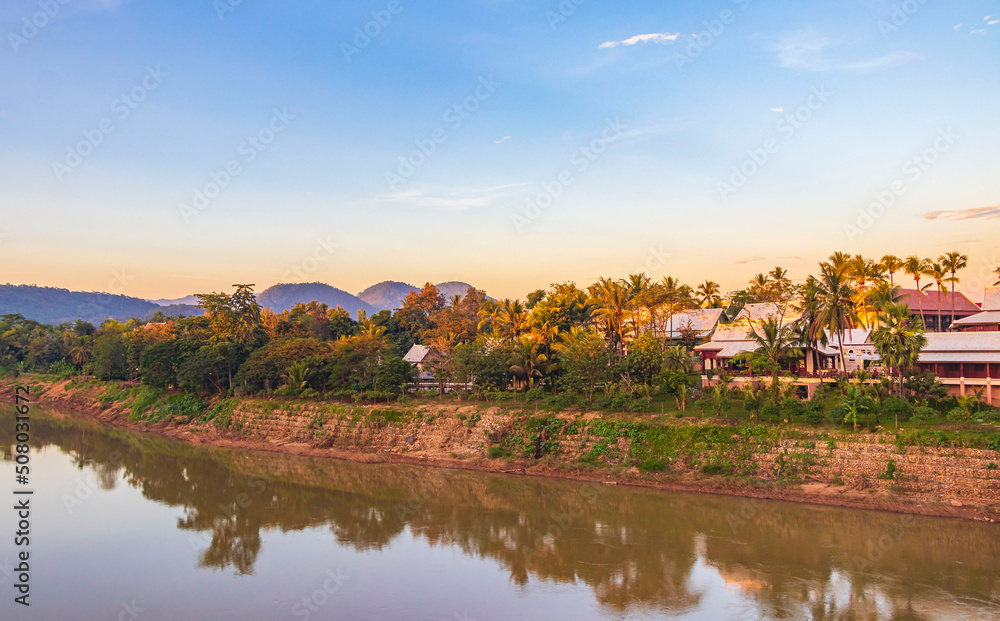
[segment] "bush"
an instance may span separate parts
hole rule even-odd
[[[970,420],[971,416],[971,412],[963,407],[955,407],[950,410],[947,415],[947,420],[954,422],[966,422]]]
[[[794,421],[795,418],[803,415],[805,408],[802,401],[796,398],[786,398],[781,403],[781,412],[782,416],[790,421]]]
[[[818,425],[822,423],[824,419],[824,411],[822,403],[818,400],[814,400],[806,403],[802,417],[806,422],[813,425]]]
[[[510,456],[509,452],[501,446],[494,445],[489,447],[487,451],[487,457],[491,459],[505,458]]]
[[[639,463],[635,466],[641,471],[650,472],[662,472],[667,470],[669,466],[669,462],[663,459],[654,458],[650,458]]]
[[[771,403],[767,403],[761,409],[761,419],[766,420],[773,421],[781,417],[782,412],[782,408],[778,405]]]
[[[912,418],[914,421],[921,422],[926,422],[938,416],[938,412],[933,408],[925,406],[920,406],[915,409]]]
[[[544,397],[543,389],[540,387],[536,387],[528,390],[525,394],[525,402],[529,403],[540,400]]]

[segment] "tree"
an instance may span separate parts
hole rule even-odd
[[[591,330],[575,327],[560,335],[560,341],[552,347],[558,353],[564,372],[564,379],[571,388],[586,393],[590,401],[597,386],[608,379],[610,360],[606,342]]]
[[[594,315],[602,324],[610,348],[617,353],[623,352],[625,344],[626,321],[630,313],[633,291],[625,282],[601,278],[598,282],[591,286],[590,291],[597,307]]]
[[[224,293],[195,294],[199,301],[197,307],[204,309],[209,320],[215,341],[228,341],[243,345],[252,345],[260,340],[263,330],[261,314],[262,310],[253,292],[254,284],[235,284],[236,291],[231,295]]]
[[[944,283],[946,276],[946,271],[940,263],[934,262],[929,265],[925,273],[928,276],[933,280],[937,293],[937,332],[943,331],[942,326],[942,319],[940,299],[942,290],[946,290]]]
[[[845,274],[846,268],[842,266],[838,268],[835,264],[822,263],[820,271],[820,278],[809,281],[809,285],[814,289],[810,294],[815,301],[817,327],[821,329],[825,328],[837,336],[839,345],[841,368],[846,373],[845,357],[843,353],[843,331],[856,325],[858,319],[852,300],[853,292],[848,284]]]
[[[881,258],[880,263],[881,268],[889,274],[889,285],[894,287],[894,274],[898,271],[903,268],[905,264],[903,260],[896,256],[891,254],[886,254]]]
[[[663,360],[664,368],[669,371],[685,374],[691,373],[694,368],[694,361],[689,350],[683,346],[671,346],[666,349],[664,353]]]
[[[860,386],[849,386],[842,400],[842,406],[845,411],[845,415],[844,422],[853,422],[854,430],[857,431],[858,417],[860,413],[868,412],[869,408],[866,396]]]
[[[872,333],[872,341],[883,363],[896,371],[899,383],[899,397],[904,398],[903,390],[903,372],[916,364],[920,352],[927,342],[922,321],[912,316],[909,307],[905,304],[889,304],[879,317],[879,327]]]
[[[101,333],[95,338],[93,360],[95,374],[99,378],[107,380],[116,379],[127,379],[128,371],[126,367],[127,355],[126,344],[121,332],[109,330]]]
[[[699,305],[703,308],[719,308],[722,303],[722,299],[720,295],[721,291],[719,284],[711,280],[707,280],[698,286],[695,293],[695,297]]]
[[[944,254],[938,259],[941,264],[951,275],[948,281],[952,286],[951,290],[952,298],[952,311],[949,323],[949,327],[954,322],[956,301],[955,296],[955,289],[960,280],[956,275],[958,270],[965,269],[968,265],[968,256],[955,251],[951,251]]]
[[[774,403],[779,403],[779,389],[778,378],[782,361],[800,356],[802,351],[797,347],[793,326],[782,325],[776,318],[769,317],[761,324],[759,333],[756,328],[751,327],[750,336],[757,346],[754,355],[759,359],[766,361],[771,371],[771,386]]]
[[[923,259],[913,254],[905,260],[903,268],[906,274],[913,276],[917,292],[918,304],[922,324],[926,326],[926,323],[922,307],[922,300],[920,284],[920,278],[927,273],[930,263],[928,259]]]

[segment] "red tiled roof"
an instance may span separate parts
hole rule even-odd
[[[936,313],[938,309],[938,293],[930,289],[919,293],[916,289],[902,289],[900,302],[908,304],[912,312],[919,312],[921,305],[924,313]],[[982,310],[961,292],[955,292],[955,315],[968,315],[978,313]],[[952,295],[950,291],[940,293],[940,310],[945,314],[950,314],[952,309]]]

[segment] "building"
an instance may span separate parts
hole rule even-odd
[[[952,328],[957,331],[968,332],[995,332],[1000,331],[1000,287],[996,286],[986,288],[981,312],[958,319],[953,323]]]
[[[433,363],[441,356],[430,347],[418,344],[414,344],[403,358],[403,361],[414,365],[418,372],[420,380],[425,381],[434,379],[433,368]]]
[[[691,336],[699,340],[709,337],[715,331],[724,312],[720,307],[715,309],[693,309],[675,313],[668,319],[665,334],[666,338],[673,340],[679,340]]]
[[[901,289],[899,302],[907,304],[913,316],[920,316],[922,311],[926,330],[930,332],[940,332],[946,330],[955,321],[980,313],[981,309],[961,292],[955,292],[953,297],[952,292],[922,291],[915,289]],[[954,302],[954,317],[951,316]],[[939,317],[941,326],[938,325]]]
[[[926,333],[927,344],[920,353],[919,365],[921,369],[933,372],[941,382],[947,386],[952,394],[966,395],[970,390],[984,389],[984,400],[993,405],[1000,403],[1000,390],[995,390],[1000,384],[1000,331],[987,332],[969,331],[970,332]]]

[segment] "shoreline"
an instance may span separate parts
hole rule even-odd
[[[830,507],[960,519],[994,523],[1000,520],[1000,504],[974,502],[967,499],[946,501],[925,493],[887,490],[864,486],[860,490],[848,485],[825,482],[816,477],[805,477],[799,481],[779,481],[756,477],[707,476],[694,473],[666,473],[642,472],[633,467],[603,464],[589,466],[551,456],[538,460],[525,458],[451,457],[416,455],[360,447],[328,446],[288,436],[280,437],[267,434],[254,436],[228,429],[220,429],[211,423],[165,422],[151,423],[130,419],[128,408],[118,404],[106,406],[84,391],[67,391],[65,382],[42,383],[43,390],[33,404],[64,415],[79,417],[136,433],[149,433],[194,444],[220,448],[259,451],[371,464],[395,464],[481,472],[485,473],[552,478],[596,484],[619,485],[665,491],[722,495],[744,498],[752,511],[756,501],[781,501]],[[1,387],[6,396],[11,396],[14,383],[4,379]],[[354,406],[363,411],[367,406]]]

